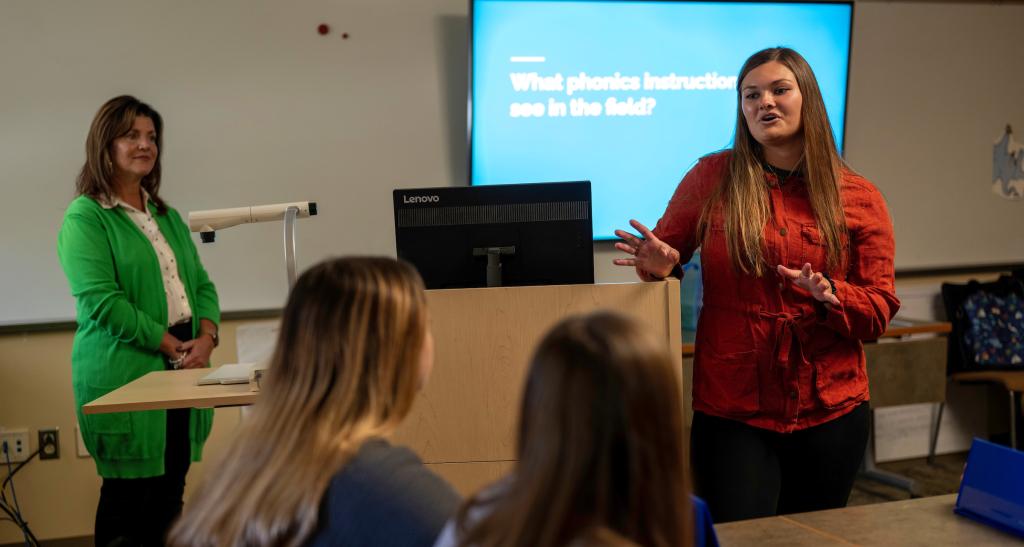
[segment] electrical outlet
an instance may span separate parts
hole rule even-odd
[[[57,427],[50,429],[40,429],[38,432],[38,447],[40,460],[58,459],[60,456],[59,431]]]
[[[28,456],[30,452],[29,443],[29,433],[27,429],[9,429],[5,430],[0,430],[0,464],[5,464],[8,460],[13,463],[24,461]]]

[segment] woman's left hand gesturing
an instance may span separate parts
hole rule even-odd
[[[837,306],[841,303],[832,291],[832,286],[828,279],[820,272],[813,272],[811,265],[807,262],[801,270],[796,270],[787,268],[782,265],[778,265],[777,269],[778,273],[800,287],[808,291],[816,300]]]
[[[669,275],[678,264],[681,256],[678,251],[656,237],[646,226],[634,219],[630,221],[631,226],[640,233],[640,238],[623,230],[615,230],[614,234],[622,240],[615,243],[615,248],[633,256],[629,258],[614,259],[612,263],[622,266],[631,266],[635,267],[639,276],[645,281],[659,280]]]

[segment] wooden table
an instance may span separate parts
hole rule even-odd
[[[882,545],[916,546],[955,545],[985,546],[1015,544],[1021,539],[953,513],[956,494],[814,512],[748,520],[716,525],[715,529],[722,547],[753,545],[766,547],[783,546]]]
[[[196,386],[198,379],[211,372],[211,368],[176,370],[151,372],[131,383],[131,389],[121,389],[115,390],[83,406],[83,413],[88,414],[129,411],[187,408],[208,408],[228,406],[249,405],[257,400],[259,393],[250,391],[249,384],[212,385]]]
[[[952,378],[957,381],[964,382],[987,382],[1002,383],[1010,392],[1024,392],[1024,371],[975,371],[973,372],[961,372],[953,374]]]
[[[947,334],[951,332],[952,328],[951,323],[947,322],[914,320],[900,318],[896,318],[891,323],[883,335],[882,338],[896,337],[900,337],[913,334],[929,333],[940,334]]]

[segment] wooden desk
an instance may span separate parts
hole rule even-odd
[[[1012,392],[1024,392],[1024,371],[975,371],[973,372],[959,372],[952,375],[953,379],[960,382],[991,382],[1003,384],[1006,389]]]
[[[945,335],[951,331],[951,324],[947,322],[931,322],[908,320],[900,318],[891,322],[888,329],[877,343],[868,343],[864,345],[870,392],[870,405],[872,409],[893,406],[927,403],[938,405],[938,417],[932,421],[929,437],[928,461],[933,462],[947,387],[947,341]],[[916,495],[916,484],[908,477],[882,470],[875,465],[874,430],[872,425],[863,465],[862,477],[903,489],[912,495]],[[908,338],[917,334],[934,334],[937,336]]]
[[[951,323],[947,322],[914,320],[899,318],[895,318],[881,337],[885,338],[900,337],[913,334],[929,333],[940,334],[947,334],[951,332],[952,328]]]
[[[212,369],[199,369],[177,370],[152,372],[83,406],[83,413],[90,414],[130,411],[187,408],[208,408],[228,406],[248,405],[255,402],[259,394],[251,391],[248,384],[221,385],[217,384],[200,386],[196,385],[199,378],[208,374]]]
[[[714,526],[722,547],[749,545],[769,547],[780,546],[880,545],[923,546],[948,545],[966,545],[977,546],[1013,544],[1021,540],[1013,536],[953,513],[956,494],[885,503],[727,523]]]

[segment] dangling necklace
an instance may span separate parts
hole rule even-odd
[[[763,162],[769,172],[773,174],[777,180],[777,185],[781,188],[792,176],[798,172],[797,170],[785,170],[774,166],[767,162]]]

